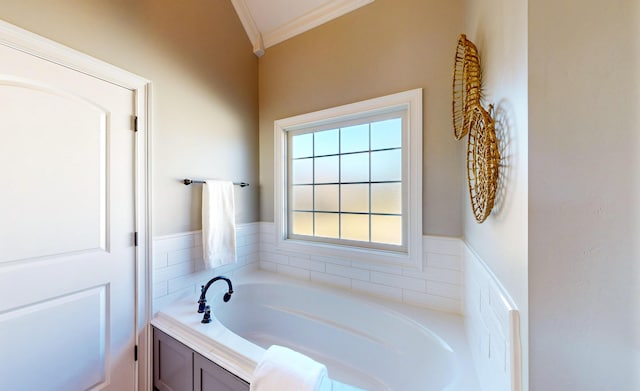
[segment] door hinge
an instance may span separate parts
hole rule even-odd
[[[134,348],[134,361],[138,361],[138,345],[135,345]]]
[[[134,232],[134,246],[138,247],[138,232],[136,232],[138,231]]]
[[[138,131],[138,116],[133,116],[133,131],[136,132]]]

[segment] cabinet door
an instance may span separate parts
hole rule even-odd
[[[192,350],[161,331],[154,328],[154,389],[161,391],[188,391],[193,390],[193,354]]]
[[[248,383],[227,371],[221,367],[205,358],[197,353],[194,353],[194,361],[193,382],[195,391],[248,391],[250,387]]]

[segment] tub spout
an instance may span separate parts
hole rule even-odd
[[[223,299],[224,302],[228,302],[230,300],[233,293],[233,289],[231,281],[227,278],[223,276],[216,276],[207,282],[207,284],[201,287],[201,294],[198,301],[199,304],[198,309],[198,313],[204,313],[206,307],[206,294],[209,288],[214,282],[218,280],[223,280],[227,282],[228,288],[228,292],[225,293]]]

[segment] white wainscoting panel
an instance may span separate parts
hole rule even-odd
[[[201,231],[196,231],[156,237],[153,240],[153,310],[154,314],[165,306],[180,298],[187,296],[192,296],[196,302],[200,291],[200,286],[205,284],[209,279],[217,275],[231,276],[239,270],[253,267],[257,268],[259,251],[259,223],[254,223],[237,225],[236,230],[237,262],[210,270],[205,270],[203,260]]]
[[[464,244],[465,297],[464,302],[465,326],[470,349],[472,353],[477,374],[484,391],[521,391],[521,353],[519,313],[512,299],[487,266],[473,250]]]
[[[283,274],[296,278],[335,286],[419,306],[462,314],[463,270],[462,254],[463,242],[457,238],[427,236],[423,237],[423,271],[385,265],[369,264],[354,260],[283,251],[276,247],[275,232],[275,224],[264,222],[260,224],[260,268],[266,270]]]

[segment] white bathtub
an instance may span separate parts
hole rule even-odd
[[[368,390],[418,391],[427,390],[471,391],[479,389],[464,336],[463,320],[460,316],[410,307],[397,303],[301,282],[262,271],[232,278],[235,290],[231,301],[223,304],[222,297],[226,284],[220,283],[213,294],[208,294],[208,302],[213,309],[214,321],[209,324],[200,324],[201,314],[196,313],[195,299],[179,303],[160,312],[152,323],[210,359],[250,382],[252,373],[265,348],[273,344],[287,346],[326,364],[330,378]]]

